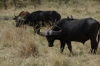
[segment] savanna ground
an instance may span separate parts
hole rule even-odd
[[[88,53],[90,49],[90,41],[87,41],[84,45],[78,42],[72,42],[73,52],[73,54],[70,54],[68,49],[67,46],[66,44],[66,46],[63,53],[61,55],[60,50],[60,43],[57,39],[54,43],[54,47],[48,47],[48,43],[45,37],[38,36],[37,34],[33,34],[33,28],[29,26],[26,26],[26,28],[20,27],[22,28],[17,28],[16,29],[14,20],[2,20],[1,18],[0,23],[0,66],[99,66],[100,64],[100,45],[98,46],[98,50],[96,55],[90,54]],[[83,2],[81,2],[77,4],[72,5],[68,4],[69,5],[63,4],[59,4],[51,2],[47,3],[46,2],[42,4],[42,5],[35,8],[32,6],[27,6],[27,8],[23,8],[15,10],[13,8],[6,10],[0,10],[0,17],[4,18],[6,16],[13,18],[15,13],[17,15],[22,11],[27,11],[32,12],[38,10],[55,10],[61,14],[62,16],[62,18],[66,18],[68,16],[73,15],[75,19],[76,18],[84,18],[91,17],[95,19],[100,22],[100,3],[95,1],[88,1],[83,4]],[[42,31],[45,31],[50,29],[52,27],[47,27],[49,26],[42,28]]]

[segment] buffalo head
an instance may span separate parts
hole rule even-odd
[[[37,29],[37,34],[41,36],[46,36],[48,42],[48,46],[51,47],[53,47],[54,40],[57,39],[55,38],[61,34],[61,30],[57,31],[50,30],[46,32],[40,32],[40,28],[38,31]]]
[[[16,23],[16,27],[21,27],[19,26],[23,25],[26,20],[26,16],[30,14],[28,11],[24,12],[23,10],[22,13],[21,11],[19,15],[14,17],[13,19],[14,19]]]

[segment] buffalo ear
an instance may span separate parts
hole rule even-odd
[[[42,33],[42,35],[49,36],[56,36],[61,34],[61,30],[57,31],[49,30],[49,31]]]

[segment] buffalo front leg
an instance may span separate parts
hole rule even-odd
[[[60,41],[61,43],[60,48],[62,54],[65,46],[65,42],[64,41]]]
[[[68,41],[67,44],[68,48],[70,52],[71,54],[72,52],[72,48],[71,41]]]
[[[34,28],[34,35],[40,27],[40,25],[38,23]]]

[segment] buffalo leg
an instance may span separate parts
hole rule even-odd
[[[90,39],[91,41],[91,48],[90,52],[94,54],[96,54],[96,53],[98,46],[98,42],[96,41],[96,37],[95,39]]]
[[[61,48],[61,52],[62,54],[65,46],[65,42],[64,41],[60,41],[61,43],[60,50]]]
[[[67,42],[67,44],[69,50],[71,54],[72,52],[72,48],[71,41]]]

